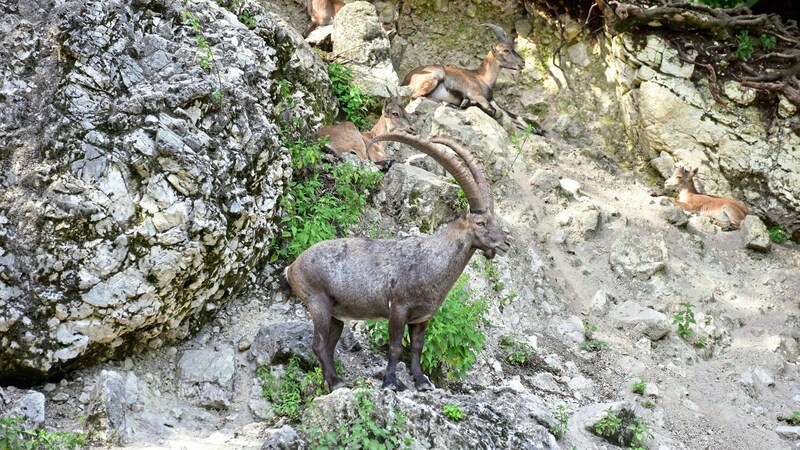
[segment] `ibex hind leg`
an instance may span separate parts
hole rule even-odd
[[[395,311],[391,311],[389,321],[389,343],[390,347],[388,363],[382,388],[397,391],[396,376],[396,367],[402,353],[402,341],[406,323],[406,314],[400,313]]]
[[[314,331],[312,342],[312,348],[321,366],[326,383],[331,391],[348,385],[336,375],[333,354],[334,350],[342,331],[343,323],[332,316],[332,302],[326,295],[320,295],[307,299],[306,304],[312,319]]]
[[[421,355],[424,344],[424,336],[428,325],[428,321],[415,324],[408,324],[411,343],[411,371],[415,384],[415,388],[419,391],[428,391],[436,389],[421,369]]]

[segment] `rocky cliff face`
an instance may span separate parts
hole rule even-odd
[[[257,265],[275,230],[276,202],[290,176],[289,157],[279,138],[279,129],[286,123],[316,124],[334,108],[326,72],[300,37],[280,20],[263,13],[252,31],[213,2],[117,1],[3,2],[0,29],[0,228],[0,382],[15,381],[23,384],[85,363],[116,357],[183,337],[226,302]],[[196,30],[187,23],[187,11],[199,22]],[[198,47],[198,35],[208,41],[208,50]]]

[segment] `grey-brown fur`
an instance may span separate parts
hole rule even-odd
[[[428,320],[436,312],[475,251],[480,249],[487,258],[505,254],[510,245],[500,223],[495,220],[491,193],[480,162],[457,142],[447,137],[437,137],[427,141],[406,134],[390,133],[375,137],[373,142],[389,140],[406,143],[432,156],[451,173],[466,192],[471,209],[432,235],[380,240],[358,238],[340,239],[321,242],[306,250],[286,270],[287,280],[295,294],[305,302],[314,323],[313,348],[322,368],[327,385],[332,391],[347,384],[335,375],[333,359],[334,351],[343,327],[343,319],[389,319],[390,354],[383,387],[396,390],[396,366],[402,351],[402,335],[407,324],[411,340],[411,372],[418,390],[428,390],[434,387],[421,370],[420,359]],[[456,156],[433,143],[438,142],[456,150]]]
[[[524,59],[514,50],[514,41],[499,26],[492,24],[482,24],[494,31],[498,40],[486,56],[481,66],[475,69],[467,69],[444,65],[425,65],[412,70],[405,78],[401,84],[411,86],[412,90],[412,99],[425,96],[435,100],[450,103],[465,108],[472,105],[476,105],[489,115],[495,117],[497,112],[493,104],[493,89],[501,68],[516,70],[524,68]]]

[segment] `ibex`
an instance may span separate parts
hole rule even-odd
[[[396,390],[396,366],[402,352],[402,338],[407,324],[411,341],[411,371],[417,390],[433,390],[433,386],[421,369],[420,360],[428,321],[436,312],[475,251],[480,249],[487,258],[505,254],[510,247],[504,230],[495,218],[493,197],[482,164],[458,142],[450,138],[437,136],[428,141],[403,133],[387,133],[375,137],[373,142],[390,140],[408,144],[431,156],[449,172],[466,193],[469,209],[451,223],[431,235],[386,239],[345,238],[320,242],[306,250],[286,270],[287,281],[294,293],[304,301],[313,322],[314,331],[312,347],[320,364],[329,389],[334,390],[348,385],[335,374],[333,357],[335,348],[343,328],[343,321],[350,319],[388,319],[390,348],[387,368],[383,382],[383,388]],[[456,156],[435,144],[445,145],[455,151]]]
[[[310,18],[310,23],[302,35],[306,38],[314,29],[331,24],[334,16],[345,4],[345,0],[295,0],[305,6]]]
[[[725,230],[739,229],[742,222],[748,213],[748,207],[740,201],[730,198],[699,194],[692,178],[697,174],[698,169],[676,163],[673,175],[663,183],[665,188],[679,191],[677,199],[673,199],[673,203],[688,212],[700,214],[711,218],[714,224],[721,227]]]
[[[452,104],[464,108],[473,105],[478,105],[485,113],[496,118],[496,108],[492,105],[493,99],[493,89],[501,68],[516,70],[524,68],[524,59],[514,50],[514,41],[499,26],[492,24],[481,24],[494,31],[498,41],[485,57],[481,66],[476,69],[467,69],[444,65],[428,65],[419,67],[413,70],[406,76],[401,85],[412,87],[412,100],[424,96],[432,99]]]
[[[328,136],[330,140],[329,149],[338,154],[350,152],[356,153],[361,159],[371,161],[380,167],[387,168],[394,161],[388,159],[385,153],[386,142],[376,143],[372,148],[368,148],[369,141],[379,134],[396,131],[410,132],[412,126],[399,97],[390,94],[392,98],[384,103],[381,117],[370,131],[363,133],[352,123],[348,121],[333,125],[323,127],[317,131],[316,136]]]

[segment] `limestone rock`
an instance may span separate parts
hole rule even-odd
[[[126,413],[127,403],[125,392],[125,381],[122,375],[114,371],[103,370],[97,379],[88,408],[87,426],[100,440],[113,444],[123,444],[130,434],[130,430]]]
[[[199,405],[207,408],[224,410],[229,407],[233,398],[233,379],[235,372],[235,352],[233,348],[225,348],[220,351],[206,350],[186,350],[178,363],[179,385],[179,391],[182,396],[189,398],[196,398]]]
[[[261,328],[255,338],[251,349],[251,353],[259,365],[266,364],[285,364],[294,356],[298,357],[302,363],[308,366],[313,365],[316,360],[311,347],[313,332],[313,326],[306,322],[286,322],[265,326]]]
[[[778,426],[775,430],[776,433],[782,437],[793,440],[800,440],[800,426]]]
[[[458,185],[448,181],[448,179],[438,176],[419,168],[403,164],[394,164],[384,177],[382,193],[385,197],[386,210],[394,212],[399,223],[414,224],[418,226],[423,233],[429,233],[434,231],[441,225],[450,221],[454,216],[456,212],[462,209],[458,204]]]
[[[325,66],[292,28],[254,4],[247,5],[259,23],[251,31],[215,2],[201,0],[190,4],[200,23],[213,23],[213,33],[205,34],[219,71],[200,68],[194,30],[182,22],[183,3],[158,0],[141,2],[80,0],[46,8],[8,8],[0,18],[0,75],[3,81],[0,116],[0,251],[0,382],[30,382],[106,358],[118,358],[185,337],[224,304],[263,260],[265,247],[276,231],[277,201],[291,178],[288,153],[276,132],[286,123],[301,123],[305,135],[326,116],[331,116],[335,104]],[[291,108],[276,104],[277,79],[292,82]],[[21,60],[6,53],[13,48],[27,48]],[[220,89],[221,101],[213,96]]]
[[[35,429],[43,426],[45,421],[45,408],[46,400],[44,394],[31,390],[24,394],[9,408],[10,412],[6,416],[23,418],[27,427]],[[0,400],[2,400],[1,395]]]
[[[660,236],[650,236],[646,238],[630,229],[625,229],[613,243],[609,257],[610,264],[614,271],[623,276],[634,277],[644,280],[648,279],[654,274],[664,269],[668,258],[666,244]]]
[[[675,161],[669,153],[662,151],[658,157],[650,160],[650,164],[663,178],[668,179],[673,174]]]
[[[694,215],[689,218],[687,224],[687,230],[692,233],[700,236],[709,235],[714,235],[719,231],[719,227],[713,224],[710,218],[704,216]]]
[[[643,334],[652,340],[659,340],[668,334],[671,329],[670,321],[664,314],[649,308],[645,308],[632,301],[628,301],[617,306],[611,311],[610,316],[619,326],[627,331]]]
[[[549,192],[559,186],[559,176],[550,169],[538,168],[530,178],[529,183],[544,193]]]
[[[288,425],[284,425],[279,429],[271,431],[269,438],[262,445],[261,450],[294,450],[299,448],[303,448],[303,441],[295,430],[295,429]]]
[[[741,226],[741,227],[746,237],[746,247],[750,249],[765,253],[769,252],[771,249],[771,240],[767,228],[761,220],[761,219],[753,215],[747,215]]]

